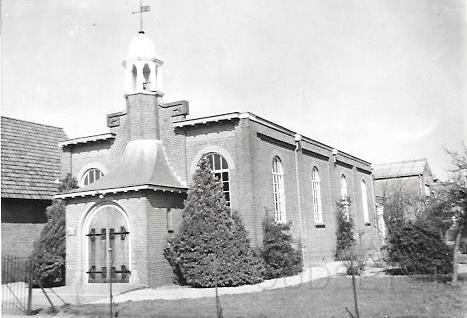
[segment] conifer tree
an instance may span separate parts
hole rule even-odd
[[[183,220],[178,234],[168,242],[168,246],[164,252],[166,258],[172,267],[179,283],[197,287],[213,287],[217,276],[217,286],[234,286],[257,283],[261,281],[264,268],[261,259],[250,246],[250,242],[247,233],[238,213],[231,211],[224,197],[220,183],[214,177],[208,160],[204,158],[199,163],[193,178],[193,187],[189,190],[183,212]],[[215,259],[217,263],[217,275],[212,267]]]
[[[35,280],[39,280],[42,286],[47,287],[63,285],[65,282],[65,267],[66,245],[65,241],[66,237],[65,222],[65,204],[63,200],[59,199],[54,199],[51,205],[47,207],[46,212],[48,218],[48,222],[43,229],[39,238],[34,244],[33,252],[31,257],[33,262]],[[64,179],[60,180],[60,184],[58,188],[59,192],[63,192],[72,189],[77,188],[77,181],[69,173]]]
[[[281,223],[275,222],[273,218],[267,216],[263,223],[264,228],[263,247],[261,253],[266,265],[265,278],[269,279],[295,275],[301,272],[303,268],[302,254],[300,242],[294,242],[290,229],[291,223]]]

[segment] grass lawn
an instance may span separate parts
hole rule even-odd
[[[357,290],[361,317],[467,317],[467,277],[462,277],[459,287],[454,288],[448,284],[427,279],[383,276],[385,277],[357,277]],[[224,317],[327,317],[349,317],[345,310],[346,305],[353,313],[353,299],[351,283],[351,279],[347,277],[330,277],[293,287],[248,294],[221,296],[220,300],[223,308]],[[189,300],[159,300],[122,303],[115,305],[120,317],[216,317],[215,297]],[[108,317],[108,305],[82,305],[63,309],[68,314],[91,317]]]

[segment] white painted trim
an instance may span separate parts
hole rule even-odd
[[[223,157],[227,162],[229,169],[229,185],[230,203],[230,207],[233,207],[233,203],[238,202],[236,196],[235,191],[233,191],[233,185],[232,178],[237,179],[235,162],[230,154],[225,148],[215,145],[211,145],[205,147],[198,151],[191,162],[189,180],[191,181],[194,174],[196,170],[198,163],[204,155],[211,153],[217,153]]]
[[[116,134],[112,133],[103,133],[105,134],[100,134],[91,136],[81,137],[67,140],[63,142],[59,143],[59,147],[62,147],[75,144],[82,143],[92,142],[100,140],[114,139]]]
[[[62,199],[66,198],[70,198],[90,196],[94,196],[99,195],[103,196],[106,194],[112,194],[121,192],[138,191],[148,189],[155,191],[170,192],[174,192],[181,193],[186,192],[186,189],[161,186],[153,185],[142,185],[138,186],[133,186],[117,188],[98,190],[75,192],[60,194],[53,196],[53,198]]]
[[[194,158],[191,163],[190,168],[190,177],[195,173],[198,162],[200,161],[203,156],[209,153],[217,153],[224,157],[227,162],[229,167],[229,171],[232,171],[236,169],[235,163],[232,157],[228,151],[224,148],[216,145],[209,145],[199,150],[194,157]]]

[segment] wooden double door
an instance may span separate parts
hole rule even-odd
[[[105,206],[97,209],[89,223],[88,235],[86,234],[88,242],[88,283],[103,283],[111,281],[115,283],[128,283],[130,274],[129,261],[129,245],[130,235],[126,218],[120,210],[113,206]]]

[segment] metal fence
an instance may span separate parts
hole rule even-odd
[[[32,283],[32,261],[27,258],[22,258],[9,255],[2,255],[1,269],[2,291],[2,312],[22,312],[27,314],[31,314]]]

